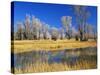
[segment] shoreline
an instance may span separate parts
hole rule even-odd
[[[97,42],[95,41],[83,41],[83,42],[72,40],[59,40],[55,41],[51,40],[26,40],[22,41],[12,41],[13,43],[11,46],[11,51],[14,53],[20,53],[32,51],[43,51],[41,50],[48,51],[54,51],[58,50],[71,49],[81,48],[92,47],[96,47],[97,46]]]

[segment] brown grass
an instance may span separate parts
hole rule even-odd
[[[69,49],[78,48],[93,47],[97,45],[96,41],[83,41],[85,42],[76,41],[73,39],[69,40],[59,40],[55,41],[51,40],[25,40],[17,41],[19,40],[14,40],[14,46],[12,43],[11,47],[12,45],[12,50],[14,50],[14,53],[18,53],[30,51],[34,50],[38,51],[36,50],[48,50],[46,51],[51,50],[56,50]]]
[[[60,71],[64,71],[68,70],[66,71],[71,70],[76,70],[89,69],[93,69],[97,68],[96,64],[97,66],[96,62],[82,61],[84,60],[77,62],[76,64],[72,66],[67,64],[59,63],[47,64],[49,63],[40,63],[32,64],[28,64],[24,69],[20,69],[19,67],[19,69],[15,68],[15,73],[30,73],[43,72],[49,72]]]

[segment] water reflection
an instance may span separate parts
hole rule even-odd
[[[91,47],[93,48],[88,47],[88,48],[71,49],[60,50],[56,51],[58,50],[54,51],[43,51],[45,50],[38,51],[24,52],[25,53],[14,54],[14,67],[23,69],[24,68],[26,64],[34,64],[38,62],[43,63],[48,62],[49,64],[58,63],[66,63],[70,65],[73,65],[77,63],[77,61],[83,60],[87,60],[92,62],[95,58],[96,61],[97,57],[96,54],[97,56],[97,48],[95,47]]]

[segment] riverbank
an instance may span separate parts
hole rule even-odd
[[[69,40],[59,40],[55,41],[51,40],[25,40],[17,41],[19,40],[14,40],[14,42],[12,42],[12,43],[11,47],[12,45],[11,50],[15,53],[19,53],[32,51],[36,50],[35,51],[45,50],[47,51],[51,50],[49,51],[56,50],[71,49],[80,48],[93,47],[97,46],[97,42],[93,40],[80,42],[81,41],[76,41],[73,39]]]

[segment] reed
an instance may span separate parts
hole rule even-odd
[[[93,69],[97,68],[96,64],[97,66],[97,62],[95,61],[93,62],[81,60],[79,61],[77,61],[77,63],[73,65],[70,65],[66,63],[57,63],[49,64],[48,62],[42,63],[37,62],[36,64],[26,64],[26,67],[24,69],[18,68],[19,69],[15,68],[15,73],[30,73],[35,72],[33,73],[40,72],[50,72],[59,71],[63,71],[76,70],[89,69]]]

